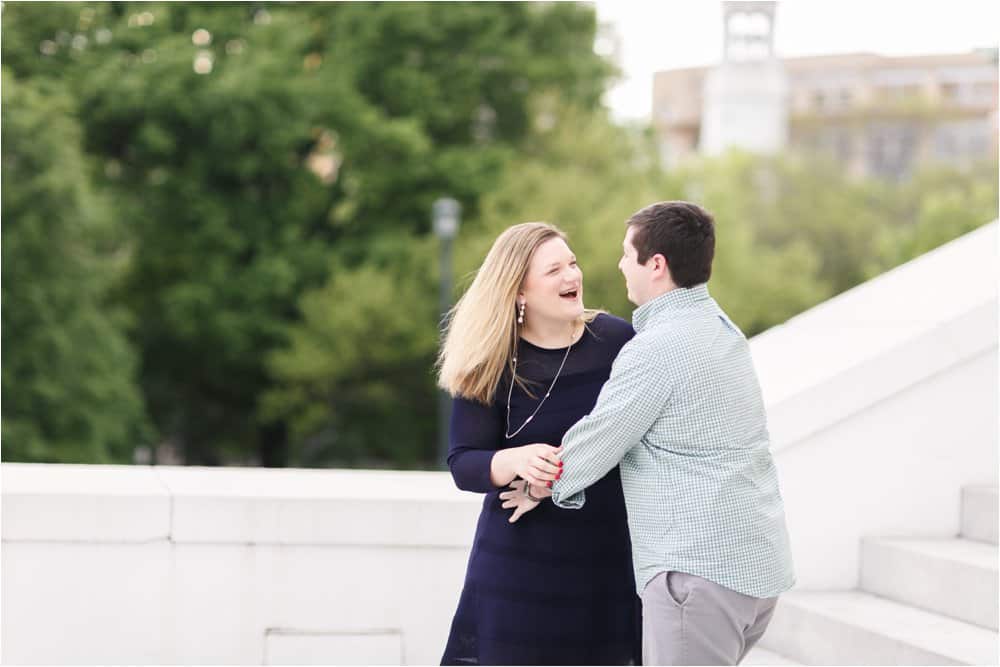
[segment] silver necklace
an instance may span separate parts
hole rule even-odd
[[[516,431],[510,434],[510,414],[512,391],[515,383],[517,360],[516,351],[513,358],[514,370],[511,380],[507,400],[507,411],[505,435],[506,439],[510,439],[514,437],[523,430],[539,411],[544,403],[550,395],[553,388],[560,375],[573,344],[572,342],[567,348],[559,368],[548,389],[544,396],[536,407],[534,411]]]

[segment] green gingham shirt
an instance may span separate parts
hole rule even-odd
[[[689,288],[677,288],[650,301],[633,311],[635,337],[622,348],[592,411],[569,430],[563,440],[564,474],[553,486],[553,503],[572,510],[585,504],[584,490],[619,463],[631,534],[636,583],[639,593],[661,571],[679,571],[696,575],[743,594],[759,598],[774,597],[794,586],[794,576],[782,500],[770,450],[764,405],[746,339],[715,302],[704,284]]]

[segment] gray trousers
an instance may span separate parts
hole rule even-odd
[[[641,595],[643,626],[643,665],[737,665],[762,636],[774,612],[778,598],[754,598],[731,590],[703,578],[681,572],[660,572],[649,582]]]

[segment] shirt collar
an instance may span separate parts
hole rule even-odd
[[[706,282],[689,288],[676,288],[653,299],[634,310],[632,318],[635,331],[641,331],[653,322],[670,313],[689,308],[703,302],[711,301]]]

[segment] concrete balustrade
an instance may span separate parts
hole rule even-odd
[[[41,664],[110,663],[307,664],[425,664],[438,662],[461,585],[481,499],[455,489],[446,473],[39,465],[4,464],[0,473],[3,489],[2,647],[4,663]]]

